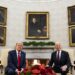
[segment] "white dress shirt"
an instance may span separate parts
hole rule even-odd
[[[18,51],[16,49],[17,59],[18,57]],[[21,56],[21,52],[20,50],[20,54]]]

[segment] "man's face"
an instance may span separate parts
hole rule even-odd
[[[56,50],[60,50],[61,49],[61,45],[60,44],[56,44],[55,47]]]
[[[23,47],[22,43],[17,43],[16,45],[16,49],[17,51],[21,51]]]
[[[32,21],[34,23],[36,23],[36,18],[33,18]]]

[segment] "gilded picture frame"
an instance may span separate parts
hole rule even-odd
[[[7,19],[7,8],[5,7],[1,7],[0,5],[0,25],[6,25]]]
[[[74,25],[75,27],[75,6],[71,6],[69,7],[68,8],[68,22],[69,26],[70,26]]]
[[[6,44],[6,27],[1,27],[0,25],[0,46],[5,46]]]
[[[69,27],[69,44],[71,47],[75,47],[75,26],[71,26],[73,27]]]
[[[49,18],[49,13],[47,12],[27,12],[26,15],[26,32],[25,30],[26,34],[25,32],[25,38],[28,39],[48,39],[49,37],[49,20],[48,22]]]

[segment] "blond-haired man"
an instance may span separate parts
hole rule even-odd
[[[9,51],[8,56],[8,64],[6,70],[7,75],[17,75],[15,74],[19,75],[22,71],[23,73],[25,66],[26,68],[26,63],[25,65],[26,61],[26,56],[25,52],[22,51],[23,45],[22,43],[16,43],[16,49],[11,51]]]

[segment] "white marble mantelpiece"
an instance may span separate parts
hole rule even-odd
[[[53,53],[54,47],[24,47],[23,50],[24,51],[26,52],[26,58],[29,59],[36,59],[34,58],[41,59],[50,59],[51,55],[52,51]]]

